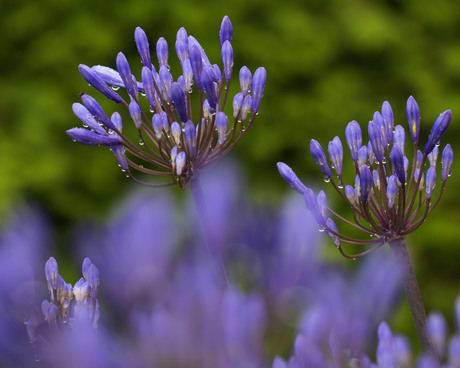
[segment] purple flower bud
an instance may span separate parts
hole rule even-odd
[[[136,95],[134,88],[131,71],[130,68],[129,64],[125,56],[122,52],[119,52],[117,56],[116,61],[117,69],[122,79],[124,85],[129,95],[132,96]]]
[[[120,167],[122,171],[126,171],[129,169],[129,165],[126,158],[125,151],[124,147],[120,144],[111,146],[109,147],[116,158]]]
[[[281,358],[278,356],[277,355],[274,359],[272,366],[272,368],[288,368],[288,366],[286,362]]]
[[[82,273],[86,281],[90,280],[89,279],[89,269],[92,263],[90,259],[87,257],[83,260],[82,265]]]
[[[184,133],[184,138],[188,153],[193,158],[196,154],[196,143],[197,145],[196,137],[196,132],[195,127],[192,121],[191,122],[190,120],[186,122]]]
[[[142,113],[140,107],[136,101],[132,100],[129,105],[129,111],[130,115],[134,122],[137,129],[140,130],[142,125]]]
[[[444,318],[441,313],[437,312],[433,312],[428,315],[426,326],[427,333],[439,357],[443,357],[445,352],[446,344],[447,328],[447,324]]]
[[[189,49],[189,54],[191,67],[193,74],[196,86],[198,89],[202,89],[201,78],[203,67],[201,56],[200,48],[196,45],[191,45]],[[185,70],[184,72],[184,79],[185,77]]]
[[[222,46],[222,51],[221,49],[223,65],[224,73],[224,74],[226,81],[230,81],[232,74],[232,69],[234,64],[233,59],[233,51],[232,46],[229,41],[225,41]]]
[[[337,135],[333,140],[329,142],[328,149],[329,156],[333,166],[336,172],[339,177],[342,177],[343,161],[343,148],[339,137]]]
[[[49,324],[55,324],[57,320],[58,312],[58,306],[53,303],[42,303],[42,310],[44,318]]]
[[[176,145],[178,145],[180,144],[181,132],[181,126],[177,122],[173,122],[171,125],[171,133],[175,141]]]
[[[181,40],[183,41],[186,48],[188,51],[189,43],[188,36],[186,31],[184,27],[181,27],[178,31],[176,36],[176,40]]]
[[[405,144],[405,133],[404,129],[401,125],[397,125],[393,134],[394,138],[394,144],[398,146],[403,154],[404,154]]]
[[[451,120],[451,110],[446,110],[438,116],[434,124],[431,132],[427,142],[424,149],[424,154],[429,154],[433,150],[435,146],[439,144],[441,137],[443,136],[449,125]]]
[[[84,105],[88,110],[95,118],[98,122],[102,123],[105,126],[110,129],[115,129],[115,127],[96,100],[92,97],[88,95],[84,94],[81,98]]]
[[[394,362],[395,358],[394,356],[393,339],[391,331],[386,322],[382,322],[379,326],[378,331],[378,338],[379,340],[377,348],[376,356],[377,362],[379,367],[387,367],[389,368],[394,366]]]
[[[373,170],[372,173],[374,186],[378,188],[380,191],[380,181],[379,174],[378,170]]]
[[[193,73],[190,59],[186,59],[182,64],[182,68],[184,80],[185,88],[184,88],[186,92],[190,92],[193,79]]]
[[[426,175],[426,197],[427,199],[431,199],[436,182],[436,170],[432,167],[430,167],[427,172]]]
[[[353,162],[357,162],[358,152],[362,145],[362,135],[361,130],[359,124],[355,121],[351,121],[347,126],[345,131],[345,135],[347,143],[349,147],[351,155]]]
[[[217,64],[213,64],[212,67],[213,77],[213,81],[217,83],[218,82],[220,82],[221,78],[221,72],[219,66]]]
[[[178,39],[175,44],[175,46],[176,52],[181,64],[188,58],[188,51],[186,46],[183,40]]]
[[[183,75],[180,75],[177,80],[177,82],[180,86],[183,91],[185,92],[185,81]]]
[[[224,16],[223,20],[222,21],[220,31],[219,30],[220,42],[221,46],[226,42],[224,41],[229,41],[229,43],[231,43],[233,34],[233,28],[230,20],[229,20],[228,16]]]
[[[162,93],[165,100],[170,101],[171,99],[171,85],[173,81],[172,75],[169,71],[166,66],[162,65],[161,64],[159,73],[162,89]]]
[[[391,175],[388,180],[387,189],[388,206],[389,208],[393,208],[395,203],[397,192],[396,176],[395,175]]]
[[[182,173],[186,163],[186,155],[184,151],[182,151],[178,153],[176,159],[176,172],[179,177]]]
[[[423,155],[421,151],[419,150],[418,149],[416,155],[417,153],[415,168],[421,169],[419,168],[421,168],[422,158],[423,160]]]
[[[244,121],[245,121],[247,116],[251,110],[252,98],[250,95],[246,95],[244,98],[241,109],[241,120]]]
[[[304,194],[307,188],[305,186],[300,180],[294,172],[289,166],[282,162],[278,162],[277,164],[278,170],[283,179],[293,188],[300,194]]]
[[[46,263],[45,264],[45,275],[48,285],[52,287],[52,289],[56,289],[57,285],[58,271],[58,265],[56,260],[54,257],[50,257]]]
[[[318,195],[317,198],[318,208],[319,206],[320,213],[324,220],[327,218],[327,198],[325,193],[321,190]]]
[[[168,67],[168,45],[166,40],[162,37],[160,37],[156,45],[156,52],[158,61],[160,66]]]
[[[430,167],[432,167],[436,168],[436,165],[439,152],[438,146],[435,146],[431,152],[427,155],[430,165]]]
[[[359,148],[357,162],[359,170],[362,166],[366,165],[368,158],[367,146],[363,145],[360,149]]]
[[[97,90],[108,98],[118,103],[122,102],[122,98],[109,87],[101,78],[97,73],[87,66],[81,63],[78,68],[80,73],[87,83],[88,83],[92,86]]]
[[[442,180],[444,183],[451,174],[451,169],[453,161],[453,151],[450,145],[451,144],[447,144],[444,149],[442,155]]]
[[[252,80],[252,75],[249,69],[245,66],[243,66],[240,70],[239,74],[239,78],[241,89],[241,93],[245,96],[248,94],[251,88]]]
[[[355,188],[358,198],[362,197],[361,196],[360,191],[361,188],[360,183],[360,176],[358,175],[356,175],[355,180]]]
[[[313,158],[315,162],[320,168],[323,173],[327,178],[331,178],[332,174],[327,162],[326,157],[323,150],[321,146],[316,140],[312,139],[310,143],[310,150]]]
[[[359,204],[357,192],[355,188],[354,188],[350,185],[346,185],[345,189],[345,193],[348,199],[351,203],[354,206],[358,206]]]
[[[134,36],[136,45],[141,58],[141,60],[144,66],[151,70],[152,65],[150,57],[149,43],[145,32],[139,27],[138,26],[135,30],[135,34]]]
[[[360,188],[361,202],[365,204],[368,200],[369,195],[371,191],[373,183],[373,177],[368,167],[367,166],[363,166],[360,171]]]
[[[405,175],[405,173],[403,155],[401,151],[397,145],[395,145],[392,149],[390,155],[390,157],[393,169],[398,179],[401,184],[404,184],[406,180]]]
[[[178,148],[179,147],[175,146],[171,149],[170,158],[171,156],[171,162],[172,168],[174,171],[176,164],[176,160],[178,152]]]
[[[424,175],[422,172],[421,175],[419,187],[418,189],[419,191],[423,191],[424,187]],[[420,174],[420,168],[419,170],[418,168],[414,170],[414,176],[415,180],[417,180]]]
[[[93,116],[82,104],[78,103],[74,103],[72,106],[72,109],[75,115],[82,121],[83,125],[88,127],[96,132],[96,133],[101,134],[106,134],[106,132],[98,123],[94,118]]]
[[[122,130],[122,121],[121,116],[118,112],[114,112],[111,117],[111,120],[114,125],[118,130],[120,133]]]
[[[317,199],[313,191],[309,188],[305,187],[305,192],[303,193],[304,197],[304,200],[308,210],[310,211],[317,222],[321,231],[322,229],[323,231],[324,227],[325,221],[321,214],[318,206]]]
[[[395,362],[397,367],[409,367],[412,360],[412,356],[411,351],[410,344],[407,338],[401,335],[398,335],[393,338],[393,345]]]
[[[384,101],[382,105],[382,115],[384,122],[386,132],[387,144],[391,144],[393,141],[393,135],[394,119],[393,112],[391,106],[388,101]]]
[[[417,103],[411,95],[407,101],[406,111],[409,128],[412,140],[415,144],[418,142],[420,130],[420,111]]]
[[[95,299],[97,298],[98,288],[100,284],[100,277],[99,272],[97,268],[94,264],[91,264],[88,271],[88,282],[90,286],[90,293],[92,298]]]
[[[74,285],[73,292],[75,299],[77,303],[81,303],[85,301],[85,299],[89,297],[90,295],[90,286],[88,282],[83,278],[79,278],[81,279]]]
[[[215,110],[216,108],[217,101],[216,90],[214,82],[210,73],[205,67],[202,71],[201,78],[201,82],[202,86],[205,91],[206,95],[206,97],[211,108],[211,109]]]
[[[154,78],[151,70],[147,67],[143,67],[142,72],[142,81],[147,100],[149,102],[150,106],[155,107],[156,105],[156,93],[154,85]]]
[[[328,218],[326,222],[326,224],[327,228],[337,233],[338,233],[338,229],[334,221],[330,218]],[[340,238],[336,235],[331,232],[327,231],[328,235],[333,239],[335,247],[338,248],[340,248]]]
[[[154,114],[152,118],[152,126],[154,130],[156,138],[156,139],[160,140],[162,136],[163,126],[162,119],[160,114]]]
[[[369,164],[370,166],[374,165],[375,161],[375,156],[373,151],[371,142],[369,141],[367,146],[368,158]]]
[[[382,138],[380,130],[378,126],[374,121],[370,121],[368,127],[368,132],[370,141],[372,145],[373,151],[377,161],[382,162],[384,157],[385,147],[383,144]]]
[[[374,123],[376,123],[380,131],[380,135],[382,140],[382,144],[385,148],[387,146],[387,142],[388,140],[386,136],[386,127],[382,115],[378,111],[374,113],[373,118]]]
[[[226,139],[226,135],[228,127],[228,120],[226,115],[222,112],[218,112],[216,118],[216,128],[218,135],[218,144],[222,144],[224,143]]]
[[[181,87],[177,82],[173,82],[171,86],[171,94],[176,110],[181,121],[185,123],[188,119],[187,114],[187,110],[185,96],[184,92]]]
[[[102,135],[86,129],[80,128],[73,128],[66,131],[70,138],[75,141],[82,144],[89,145],[101,145],[110,146],[115,145],[120,143],[119,138],[113,135],[109,136]]]
[[[209,118],[210,108],[208,100],[206,100],[208,99],[204,100],[203,105],[203,115],[204,119],[208,119]]]
[[[233,115],[234,119],[236,119],[240,113],[240,111],[242,107],[244,97],[242,93],[240,92],[234,96],[234,97],[232,105],[233,105]]]
[[[120,87],[125,88],[125,86],[121,78],[119,73],[115,70],[111,68],[104,66],[98,65],[91,67],[91,71],[92,70],[97,73],[97,74],[106,84],[111,85],[113,90],[113,87]]]
[[[266,71],[264,67],[259,67],[255,72],[253,77],[252,84],[253,93],[252,96],[252,112],[256,114],[259,110],[260,104],[262,98],[266,80]]]

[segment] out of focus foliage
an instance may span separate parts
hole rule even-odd
[[[175,58],[174,45],[176,31],[182,26],[199,40],[213,62],[220,62],[218,31],[222,17],[227,14],[235,27],[233,41],[236,71],[245,64],[252,70],[262,65],[267,69],[267,83],[258,121],[232,154],[238,157],[246,168],[248,191],[256,202],[276,204],[289,188],[278,175],[275,162],[286,161],[307,183],[320,185],[321,174],[308,153],[308,142],[313,137],[324,145],[337,134],[344,140],[344,128],[354,118],[364,127],[385,99],[393,106],[396,122],[406,126],[405,101],[410,94],[416,98],[422,113],[421,143],[425,141],[434,120],[439,113],[449,108],[453,110],[453,121],[442,143],[450,142],[456,155],[460,152],[458,114],[460,95],[460,2],[444,0],[439,1],[401,0],[371,2],[362,0],[257,1],[120,1],[7,0],[0,3],[0,163],[0,213],[24,199],[34,199],[63,225],[84,217],[106,214],[109,203],[132,186],[116,166],[115,160],[107,149],[74,145],[64,131],[81,124],[71,111],[72,102],[78,101],[78,93],[89,88],[78,73],[77,64],[115,66],[115,55],[122,50],[133,64],[138,58],[133,37],[135,26],[141,26],[146,32],[153,46],[161,35],[169,41],[170,59]],[[427,223],[408,240],[428,309],[437,308],[449,315],[454,296],[458,293],[458,269],[460,229],[458,225],[460,199],[456,189],[460,185],[454,159],[453,173],[440,205]],[[103,105],[110,114],[117,108],[114,103]],[[164,190],[178,193],[178,188]],[[140,64],[133,71],[139,74]]]

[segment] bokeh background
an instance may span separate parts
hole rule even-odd
[[[164,1],[121,1],[3,0],[0,4],[0,212],[3,219],[17,206],[25,202],[36,203],[48,213],[56,227],[59,252],[65,259],[69,229],[84,219],[101,219],[107,216],[112,204],[132,190],[134,186],[118,168],[109,150],[73,144],[64,131],[81,124],[71,111],[71,104],[79,100],[78,93],[89,88],[77,71],[78,64],[115,66],[116,53],[123,51],[133,66],[139,58],[133,38],[135,26],[142,26],[153,45],[161,35],[170,43],[170,60],[175,59],[173,44],[177,30],[182,26],[199,40],[212,62],[220,62],[218,29],[223,15],[229,15],[234,27],[233,44],[236,70],[246,64],[253,72],[258,65],[267,68],[267,83],[257,123],[231,154],[241,165],[246,178],[246,194],[255,204],[276,209],[290,189],[277,173],[276,162],[283,161],[289,164],[305,182],[315,187],[322,185],[322,176],[308,152],[309,140],[315,137],[324,147],[336,134],[344,141],[345,125],[352,120],[357,120],[365,132],[367,123],[385,99],[392,104],[396,122],[406,126],[405,105],[408,95],[414,95],[421,109],[422,121],[421,142],[425,141],[438,114],[449,108],[453,110],[453,121],[442,144],[449,142],[456,153],[459,149],[460,67],[460,2],[443,0],[434,2],[417,0],[367,1],[349,0],[273,1],[265,0],[205,1],[176,0]],[[408,243],[428,310],[438,309],[451,319],[453,298],[460,292],[459,240],[460,198],[458,194],[459,180],[456,161],[441,204],[419,231],[409,237]],[[392,322],[393,329],[414,336],[407,305],[403,302]],[[163,189],[179,200],[183,196],[178,188]],[[116,110],[116,105],[108,102],[104,106],[108,114]],[[170,61],[173,75],[177,78],[178,61]],[[330,255],[338,262],[348,263],[335,252]],[[141,67],[139,63],[131,69],[139,75]],[[325,246],[332,246],[326,238]]]

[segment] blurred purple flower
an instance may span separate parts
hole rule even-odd
[[[38,301],[35,295],[36,281],[42,279],[42,267],[44,263],[44,255],[51,240],[51,236],[48,223],[40,211],[31,207],[25,207],[16,211],[4,225],[0,240],[0,362],[8,366],[26,366],[34,363],[34,353],[27,334],[26,323],[32,313],[34,304]]]

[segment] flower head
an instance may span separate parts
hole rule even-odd
[[[423,151],[417,150],[420,128],[420,111],[415,100],[411,95],[407,102],[407,116],[414,149],[412,164],[410,169],[409,159],[405,156],[405,135],[404,128],[398,124],[393,131],[394,121],[393,112],[388,102],[383,103],[381,112],[374,113],[373,118],[368,124],[369,144],[363,145],[360,125],[354,120],[345,128],[345,137],[353,160],[355,183],[343,186],[344,179],[343,174],[341,145],[338,136],[329,145],[329,156],[337,175],[337,181],[330,169],[324,152],[319,142],[311,139],[310,150],[315,162],[325,176],[325,181],[329,182],[351,208],[353,212],[354,223],[339,215],[327,207],[328,212],[371,237],[366,239],[356,239],[340,234],[335,222],[326,217],[326,212],[319,210],[321,204],[311,189],[304,187],[292,170],[282,163],[277,164],[282,176],[289,184],[303,195],[308,208],[312,213],[321,229],[325,229],[328,235],[332,237],[336,246],[344,256],[354,258],[364,255],[397,238],[404,237],[418,228],[433,210],[439,201],[450,173],[453,159],[453,151],[448,143],[442,153],[441,187],[435,200],[433,196],[437,182],[436,165],[439,143],[451,120],[451,111],[447,110],[439,115],[434,124]],[[360,254],[348,255],[342,249],[342,243],[373,246]]]
[[[110,148],[116,157],[121,167],[132,180],[147,186],[168,186],[176,184],[184,188],[200,171],[213,164],[230,151],[239,140],[245,135],[258,113],[266,79],[266,71],[262,66],[253,73],[246,67],[241,68],[240,75],[241,90],[233,100],[233,122],[229,122],[224,110],[226,104],[233,67],[233,26],[226,15],[219,30],[222,61],[222,68],[210,62],[202,46],[182,28],[177,33],[175,48],[183,72],[175,81],[169,70],[168,60],[170,56],[167,41],[162,37],[156,42],[157,70],[152,63],[149,41],[144,31],[138,26],[134,33],[135,42],[143,65],[140,82],[133,76],[128,60],[122,52],[118,53],[116,60],[116,70],[103,66],[79,66],[80,73],[87,82],[106,97],[125,107],[128,111],[138,132],[139,144],[135,144],[131,137],[121,131],[121,116],[117,115],[118,124],[112,119],[108,118],[97,101],[86,94],[82,95],[83,104],[74,104],[74,112],[87,129],[75,128],[66,131],[73,140],[86,145],[104,145]],[[134,176],[134,172],[170,177],[170,181],[164,184],[148,184]],[[198,91],[196,104],[191,96],[193,80]],[[126,90],[129,102],[116,92],[120,87]],[[192,105],[198,105],[199,109],[192,114]],[[253,93],[249,95],[251,84]],[[182,124],[181,130],[176,128]],[[139,91],[145,98],[141,98]]]

